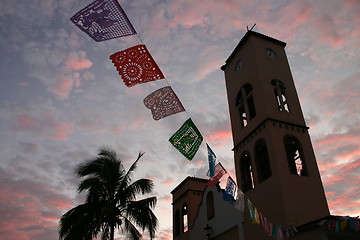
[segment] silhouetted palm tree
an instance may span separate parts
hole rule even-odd
[[[152,210],[155,206],[157,201],[156,197],[150,197],[139,200],[135,200],[138,194],[146,194],[151,192],[153,187],[153,182],[148,179],[141,179],[131,182],[131,175],[136,168],[136,164],[144,153],[139,153],[138,157],[127,172],[115,152],[108,149],[100,149],[97,158],[83,163],[78,166],[75,171],[78,176],[84,178],[78,188],[78,192],[87,191],[87,197],[85,203],[73,208],[63,215],[59,224],[59,239],[70,240],[90,240],[101,234],[101,239],[114,239],[115,229],[119,229],[124,233],[128,234],[131,239],[139,239],[142,235],[138,229],[139,227],[143,231],[148,230],[151,240],[154,236],[158,225],[158,221]]]

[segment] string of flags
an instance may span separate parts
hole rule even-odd
[[[166,79],[164,75],[139,36],[138,36],[142,44],[137,45],[112,54],[109,58],[113,64],[124,83],[128,87],[132,87],[136,85],[164,79],[169,85],[157,90],[145,97],[143,102],[146,108],[150,110],[154,120],[159,120],[168,116],[182,112],[186,112],[186,110]],[[75,14],[70,20],[81,30],[94,40],[98,42],[138,34],[117,0],[96,0]],[[189,117],[177,131],[170,137],[169,142],[186,158],[191,161],[194,157],[203,141],[203,137],[191,118]],[[209,177],[208,187],[214,187],[218,182],[227,172],[220,162],[216,163],[216,155],[206,142],[208,154],[209,164],[209,170],[207,174]],[[224,195],[224,200],[231,202],[234,198],[236,183],[230,176],[227,181],[227,186]]]
[[[168,116],[182,112],[186,112],[186,110],[166,79],[164,75],[139,36],[138,36],[142,44],[137,45],[112,54],[109,58],[113,64],[124,83],[128,87],[132,87],[136,85],[164,79],[169,85],[157,90],[145,97],[143,101],[145,107],[150,110],[154,120],[159,120]],[[79,28],[97,42],[138,34],[132,24],[117,0],[96,0],[75,14],[70,20]],[[191,161],[194,157],[203,141],[203,137],[191,118],[189,117],[177,131],[170,137],[169,142],[186,158]],[[220,162],[216,163],[216,155],[206,142],[208,154],[209,164],[209,170],[207,174],[209,177],[208,187],[214,187],[218,182],[227,172]],[[227,181],[226,189],[224,193],[224,200],[231,202],[235,196],[235,182],[230,176]]]
[[[126,14],[120,5],[117,0],[96,0],[75,14],[70,20],[81,30],[97,42],[133,35],[137,35],[142,44],[137,45],[118,52],[114,53],[109,57],[124,83],[128,87],[159,80],[165,80],[169,85],[155,91],[144,98],[143,103],[150,111],[154,120],[159,120],[168,116],[182,112],[186,112],[186,110],[166,79],[164,75],[137,33]],[[185,157],[189,160],[193,159],[203,141],[203,137],[191,118],[189,117],[177,131],[170,137],[169,142]],[[219,175],[214,177],[213,181],[222,177]]]
[[[353,231],[360,231],[360,220],[359,216],[355,217],[343,216],[339,217],[336,217],[332,219],[325,220],[320,223],[320,225],[324,226],[328,231],[333,232],[338,232],[350,230]]]
[[[144,98],[143,102],[146,108],[150,110],[154,120],[159,120],[174,114],[186,111],[181,102],[173,90],[143,42],[139,36],[138,36],[142,44],[137,45],[115,53],[109,57],[127,87],[132,87],[136,85],[164,79],[169,85],[155,91]],[[95,0],[87,6],[74,15],[70,19],[78,28],[94,40],[98,42],[138,34],[117,0]],[[189,160],[193,159],[203,141],[203,137],[191,118],[189,117],[177,131],[170,137],[169,142],[182,154]],[[268,236],[279,239],[287,238],[294,235],[297,231],[296,227],[292,225],[286,228],[280,225],[274,224],[270,221],[254,207],[248,198],[247,203],[250,215],[250,220],[255,224],[261,224],[262,228]],[[213,188],[217,183],[227,172],[220,162],[216,163],[217,158],[210,146],[206,143],[208,155],[209,169],[206,175],[209,177],[208,186]],[[240,189],[238,189],[235,201],[236,182],[229,176],[227,180],[226,188],[223,194],[223,199],[234,204],[235,208],[244,211],[244,195]],[[347,218],[332,220],[326,220],[322,224],[326,225],[329,231],[342,231],[347,228],[356,231],[360,231],[360,218]]]
[[[248,198],[247,201],[247,205],[249,212],[249,220],[254,224],[261,224],[261,226],[266,235],[278,239],[283,239],[288,238],[295,235],[295,233],[299,231],[296,229],[295,225],[291,225],[287,228],[280,225],[274,224],[270,221],[260,212],[258,210],[252,203]]]
[[[270,221],[260,212],[258,210],[252,203],[248,198],[247,200],[247,205],[249,212],[249,220],[254,224],[260,224],[265,233],[270,237],[278,239],[283,239],[291,237],[295,235],[298,231],[294,224],[293,224],[288,227],[284,227],[280,225],[274,224]],[[353,217],[345,216],[347,217],[340,216],[342,217],[335,217],[321,221],[318,225],[322,226],[330,232],[351,231],[360,231],[360,221],[359,217]],[[244,198],[240,189],[240,197],[236,198],[240,200],[239,203],[243,203],[244,201],[241,202]],[[243,211],[243,205],[242,208]]]

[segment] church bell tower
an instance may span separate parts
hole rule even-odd
[[[312,145],[302,112],[285,51],[286,43],[253,31],[248,31],[221,68],[224,71],[227,91],[234,147],[234,157],[237,179],[239,185],[245,195],[263,215],[267,217],[272,223],[287,226],[294,224],[298,226],[330,215]],[[267,239],[263,231],[259,230],[257,225],[252,225],[248,220],[244,225],[245,236],[252,236],[248,239]]]

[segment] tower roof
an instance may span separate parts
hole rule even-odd
[[[284,47],[286,46],[286,43],[284,42],[271,37],[260,33],[249,30],[248,30],[244,36],[240,41],[234,50],[230,55],[223,66],[220,69],[224,71],[228,65],[228,63],[232,60],[236,53],[245,43],[249,38],[251,36],[255,36],[266,40],[271,41]]]
[[[192,182],[204,183],[203,184],[208,182],[210,180],[206,179],[200,178],[188,176],[188,177],[183,180],[180,184],[173,189],[170,193],[173,194],[186,183],[193,181]]]

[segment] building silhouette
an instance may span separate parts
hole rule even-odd
[[[234,146],[233,150],[237,182],[244,195],[243,204],[245,209],[236,209],[234,202],[222,200],[224,190],[218,186],[211,188],[207,186],[208,179],[188,177],[171,192],[173,196],[173,240],[202,239],[253,239],[258,240],[279,238],[279,235],[270,236],[250,219],[250,212],[246,203],[249,200],[263,216],[280,226],[296,226],[298,232],[290,238],[298,240],[303,239],[360,239],[360,233],[350,224],[350,220],[344,217],[330,215],[319,171],[307,127],[303,115],[285,51],[286,43],[262,34],[249,30],[244,36],[221,68],[224,71]],[[340,220],[347,221],[343,226],[342,231],[335,231],[330,224],[339,224]],[[352,219],[358,224],[359,219]]]

